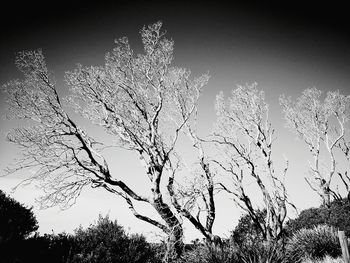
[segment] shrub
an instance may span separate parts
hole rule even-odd
[[[290,235],[299,229],[306,228],[310,229],[318,225],[326,224],[345,231],[346,235],[350,237],[350,201],[346,199],[341,200],[337,200],[332,202],[330,207],[328,210],[326,207],[310,208],[302,211],[299,216],[295,219],[291,220],[287,222],[286,230]]]
[[[197,244],[194,248],[185,252],[180,262],[183,263],[232,263],[239,262],[238,257],[237,251],[232,245],[228,244],[221,246],[217,246],[202,244]]]
[[[21,247],[26,238],[28,238],[32,233],[38,229],[38,224],[34,214],[32,211],[32,208],[28,208],[14,199],[8,196],[2,191],[0,189],[0,256],[0,262],[18,262],[17,258],[19,257],[18,248],[22,248]]]
[[[255,223],[248,214],[242,216],[239,220],[238,224],[232,232],[231,237],[232,242],[235,244],[236,258],[240,259],[236,262],[246,262],[253,263],[268,262],[279,263],[285,261],[285,255],[284,250],[283,239],[275,242],[269,242],[265,241],[260,228]],[[257,214],[259,218],[262,224],[266,215],[266,210],[260,210]]]
[[[250,242],[254,243],[263,241],[263,237],[261,229],[259,228],[251,218],[249,214],[244,214],[246,215],[241,216],[237,225],[235,228],[231,233],[231,238],[234,243],[239,245],[245,243]],[[264,222],[264,218],[266,215],[266,208],[265,210],[261,210],[257,211],[257,214],[260,220],[259,221],[263,223]]]
[[[321,208],[310,208],[302,211],[300,213],[298,217],[294,219],[290,220],[286,223],[286,229],[289,234],[292,234],[297,231],[301,229],[309,229],[313,228],[318,225],[321,225],[326,224],[326,220],[325,209]]]
[[[75,251],[75,245],[74,238],[72,235],[61,233],[57,235],[51,234],[45,234],[41,236],[37,234],[32,237],[27,239],[23,241],[18,248],[21,252],[18,256],[16,262],[42,262],[59,263],[63,263],[70,262]]]
[[[192,250],[185,252],[185,253],[180,263],[250,263],[285,263],[286,259],[283,246],[280,242],[276,243],[258,242],[254,244],[250,242],[248,242],[240,246],[238,246],[232,243],[230,244],[225,244],[221,247],[217,247],[209,245],[198,245]]]
[[[80,228],[76,230],[75,237],[78,252],[74,258],[73,262],[86,263],[97,263],[101,262],[108,263],[116,262],[121,263],[143,263],[155,261],[155,253],[152,249],[150,244],[146,240],[144,236],[135,234],[131,235],[126,234],[122,226],[118,225],[116,221],[111,221],[108,216],[104,217],[100,216],[95,226],[93,225],[86,229]]]
[[[51,234],[45,234],[41,236],[37,233],[35,235],[24,240],[17,241],[16,243],[6,247],[7,251],[11,251],[11,255],[6,256],[6,252],[5,254],[0,248],[0,256],[1,254],[0,263],[20,263],[35,262],[66,263],[71,262],[73,256],[75,252],[75,248],[74,237],[70,235],[63,233],[57,235]]]
[[[250,243],[246,243],[238,248],[238,253],[240,260],[239,262],[250,263],[282,263],[286,262],[285,250],[282,242],[272,242],[260,241],[262,242]]]
[[[287,245],[287,253],[288,257],[291,262],[300,262],[304,259],[308,258],[313,259],[320,259],[328,255],[332,257],[336,257],[341,255],[341,250],[339,241],[336,233],[329,226],[323,225],[314,227],[313,229],[302,229],[295,232],[293,236],[288,240]]]
[[[332,202],[330,212],[329,224],[339,229],[345,231],[346,236],[350,236],[350,200],[346,199],[341,200]]]
[[[38,229],[38,224],[36,219],[32,211],[32,208],[28,208],[23,205],[12,198],[8,196],[2,191],[0,189],[0,246],[5,243],[9,242],[13,242],[25,239],[32,233]]]

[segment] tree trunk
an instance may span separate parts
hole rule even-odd
[[[330,185],[330,181],[327,182],[323,179],[322,179],[320,185],[321,191],[322,205],[327,208],[331,207],[330,206],[331,201],[330,198],[331,194],[330,189],[329,183]]]
[[[345,232],[339,230],[338,232],[338,236],[340,243],[342,251],[342,255],[343,257],[344,263],[350,263],[350,256],[349,252],[347,239],[345,235]]]
[[[184,245],[183,242],[183,230],[181,225],[180,224],[178,225],[173,227],[168,235],[168,238],[166,246],[166,251],[164,257],[162,261],[165,263],[175,262],[174,261],[180,258],[183,252]]]
[[[167,241],[166,252],[162,262],[168,263],[180,258],[182,254],[184,245],[183,240],[183,235],[184,237],[182,224],[180,221],[170,208],[169,205],[163,202],[162,196],[159,192],[158,194],[154,193],[153,198],[153,206],[165,222],[168,228],[167,236],[168,235]]]

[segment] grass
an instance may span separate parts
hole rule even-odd
[[[299,262],[306,258],[313,259],[321,259],[327,256],[334,258],[338,258],[341,254],[341,249],[339,241],[337,234],[333,231],[331,227],[324,225],[320,225],[310,229],[302,229],[294,233],[294,234],[289,240],[287,244],[287,253],[290,261]]]

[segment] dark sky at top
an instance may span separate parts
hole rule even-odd
[[[210,101],[221,86],[231,86],[237,83],[257,81],[260,85],[269,80],[276,80],[276,85],[283,83],[290,85],[292,80],[304,80],[291,84],[304,89],[314,85],[322,89],[347,89],[350,66],[350,30],[347,24],[347,7],[337,2],[309,1],[270,1],[266,3],[259,3],[252,1],[227,1],[223,2],[211,1],[73,1],[21,2],[13,1],[2,10],[1,20],[0,65],[0,82],[4,83],[11,79],[20,77],[14,66],[15,53],[22,50],[42,48],[50,69],[54,71],[60,85],[65,71],[70,70],[78,63],[85,65],[102,65],[105,52],[113,49],[113,39],[127,35],[133,48],[140,52],[141,44],[138,32],[142,26],[161,20],[169,37],[175,40],[175,65],[190,68],[194,74],[209,72],[212,77],[210,84],[214,86]],[[282,87],[282,93],[288,89]]]
[[[260,3],[249,1],[228,1],[224,2],[210,1],[102,1],[49,1],[43,2],[27,1],[23,3],[19,1],[9,1],[7,5],[2,7],[0,18],[1,26],[0,58],[1,64],[0,74],[1,82],[6,81],[9,76],[7,64],[13,63],[15,53],[20,50],[42,48],[47,52],[54,49],[58,51],[50,59],[58,57],[62,59],[68,58],[78,50],[90,49],[90,56],[94,55],[92,50],[101,50],[108,51],[112,46],[114,38],[126,35],[131,39],[138,39],[138,30],[144,25],[162,20],[166,29],[175,42],[190,46],[212,46],[219,50],[225,45],[240,48],[254,47],[254,49],[264,49],[267,45],[270,49],[287,47],[309,50],[318,49],[317,56],[328,55],[336,52],[340,58],[349,58],[348,46],[349,42],[349,28],[347,24],[347,7],[336,2],[310,1],[271,1],[267,3]],[[52,54],[44,53],[48,56]]]
[[[10,1],[3,7],[1,16],[2,30],[18,39],[20,37],[17,33],[22,34],[31,30],[43,29],[43,32],[53,26],[58,28],[62,26],[67,27],[77,23],[98,21],[106,23],[117,20],[128,20],[127,22],[133,24],[148,23],[157,18],[168,17],[172,20],[182,20],[193,23],[202,23],[206,27],[214,21],[229,23],[241,18],[256,20],[262,19],[274,23],[277,27],[283,25],[317,29],[343,33],[347,30],[347,7],[339,1],[332,2],[320,1],[268,1],[264,3],[259,3],[252,1],[159,1],[61,1],[52,2],[28,1],[22,3],[18,1]]]
[[[347,22],[348,18],[347,7],[339,2],[309,1],[270,1],[262,3],[251,1],[97,1],[49,1],[43,2],[27,1],[23,3],[12,0],[7,6],[2,8],[1,20],[0,63],[0,84],[4,83],[12,79],[21,77],[14,65],[15,54],[19,51],[42,48],[50,70],[54,72],[58,85],[64,90],[64,72],[73,69],[78,62],[86,66],[103,64],[104,55],[113,48],[113,39],[128,36],[131,47],[138,52],[142,52],[139,31],[143,26],[161,20],[169,38],[175,40],[175,65],[188,68],[196,75],[209,72],[211,78],[202,100],[206,121],[209,114],[214,119],[213,101],[220,90],[230,89],[235,85],[256,81],[266,93],[267,100],[277,117],[277,123],[282,127],[282,116],[278,101],[279,94],[297,96],[305,88],[313,86],[325,91],[339,89],[348,95],[350,78],[350,29]],[[0,110],[4,109],[4,97],[0,97]],[[207,121],[207,128],[210,129],[211,122]]]
[[[287,38],[298,37],[298,34],[312,34],[315,39],[329,38],[349,41],[349,28],[347,24],[347,7],[337,2],[321,1],[270,1],[266,3],[259,3],[248,1],[229,1],[225,2],[209,1],[113,1],[106,2],[100,1],[49,1],[43,2],[27,1],[23,3],[19,1],[9,1],[7,6],[3,6],[0,18],[2,35],[1,50],[6,49],[10,46],[19,48],[39,39],[46,39],[48,45],[60,45],[65,40],[59,37],[73,37],[79,30],[87,34],[96,35],[95,29],[106,32],[114,28],[114,32],[122,34],[127,28],[151,23],[157,20],[162,20],[170,30],[173,26],[184,35],[194,29],[196,34],[208,34],[208,38],[212,38],[214,33],[229,29],[244,34],[259,34],[259,31],[265,31],[273,35],[278,34]]]

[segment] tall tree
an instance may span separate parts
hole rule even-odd
[[[180,256],[183,245],[183,230],[181,216],[185,216],[209,239],[214,218],[213,199],[210,183],[207,188],[211,206],[208,210],[208,223],[204,226],[179,200],[174,181],[178,161],[176,157],[175,150],[180,134],[191,127],[190,121],[196,110],[199,96],[209,77],[205,75],[192,79],[189,70],[171,66],[173,58],[173,41],[167,39],[161,29],[162,24],[159,22],[143,28],[140,32],[144,49],[144,53],[135,55],[126,37],[116,40],[116,47],[105,56],[105,64],[101,66],[84,67],[80,65],[73,71],[66,73],[66,81],[71,93],[68,99],[69,104],[81,115],[95,124],[103,127],[107,133],[115,137],[117,145],[137,154],[143,166],[151,186],[148,197],[138,193],[117,174],[112,174],[101,147],[102,143],[88,135],[67,112],[60,97],[52,75],[47,67],[41,50],[20,52],[16,59],[16,65],[24,75],[24,81],[14,80],[4,86],[8,94],[10,117],[30,120],[30,126],[15,128],[7,136],[9,141],[19,145],[23,148],[23,154],[16,166],[9,169],[10,173],[27,168],[36,170],[29,180],[41,180],[47,193],[42,200],[44,206],[63,204],[68,206],[73,204],[85,186],[99,187],[125,199],[131,211],[136,217],[157,227],[168,235],[168,248],[165,260]],[[146,204],[153,208],[161,220],[139,213],[134,205],[135,202]],[[204,158],[200,157],[205,175],[210,182],[209,172]],[[160,183],[168,178],[167,187],[162,187]],[[194,131],[191,138],[197,140]],[[200,149],[199,142],[195,145]]]
[[[331,197],[340,198],[338,194],[331,185],[335,174],[338,173],[348,191],[347,178],[347,171],[343,172],[338,168],[342,151],[348,159],[349,133],[348,125],[350,116],[350,96],[346,96],[339,93],[339,91],[332,91],[328,92],[324,100],[322,100],[322,92],[315,88],[309,88],[304,90],[301,96],[294,101],[289,98],[281,97],[280,100],[287,124],[306,144],[312,156],[312,160],[309,164],[310,174],[311,178],[305,178],[310,187],[320,195],[323,205],[329,207],[331,202]]]
[[[287,214],[286,206],[288,202],[284,180],[288,167],[288,161],[283,171],[279,172],[275,170],[272,158],[272,145],[275,139],[274,131],[268,117],[268,106],[264,99],[264,93],[258,89],[256,84],[240,86],[233,90],[230,97],[226,100],[222,92],[217,97],[216,108],[218,117],[213,141],[218,145],[219,153],[219,157],[215,161],[230,177],[230,183],[220,183],[224,190],[233,195],[235,203],[248,214],[260,231],[266,240],[273,240],[277,239],[282,235],[283,229],[283,224]],[[254,204],[256,196],[253,200],[251,194],[247,191],[248,183],[253,183],[261,194],[263,199],[263,205],[260,209],[266,209],[266,215],[262,218],[260,211],[258,207]]]

